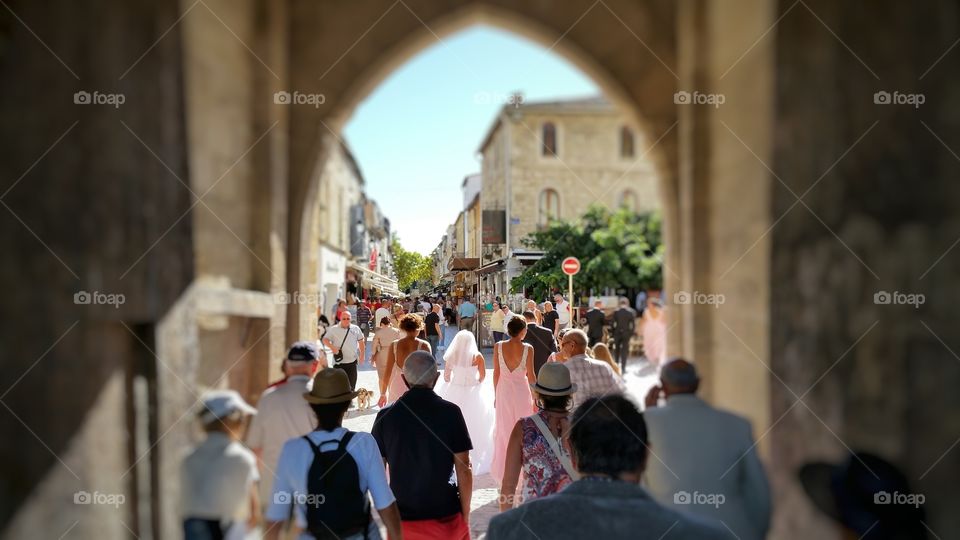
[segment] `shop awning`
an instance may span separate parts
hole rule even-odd
[[[350,263],[348,267],[349,269],[359,273],[364,281],[363,285],[379,289],[384,293],[395,296],[399,296],[401,292],[398,287],[397,281],[389,277],[371,270],[356,263]]]
[[[505,261],[501,259],[484,265],[477,269],[477,273],[480,275],[485,275],[497,272],[503,270],[505,267]]]
[[[480,265],[480,258],[453,257],[448,264],[448,270],[453,271],[469,271],[476,270]]]

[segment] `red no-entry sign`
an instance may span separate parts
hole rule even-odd
[[[570,276],[577,274],[580,270],[581,266],[580,261],[575,257],[568,257],[563,260],[561,267],[564,273]]]

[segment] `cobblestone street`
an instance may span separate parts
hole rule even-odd
[[[499,512],[498,501],[498,489],[490,474],[484,474],[474,477],[474,485],[470,529],[472,538],[477,539],[484,538],[490,519]],[[628,364],[628,372],[625,379],[631,396],[639,402],[649,389],[656,383],[657,373],[643,358],[631,358]],[[370,432],[378,410],[375,405],[366,411],[350,410],[344,423],[347,428],[356,431]],[[357,388],[365,388],[374,392],[375,398],[379,396],[376,370],[367,363],[359,369]],[[484,355],[487,361],[488,375],[483,384],[492,388],[492,353],[490,349],[484,349]]]

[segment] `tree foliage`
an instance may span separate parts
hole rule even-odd
[[[511,281],[512,292],[521,292],[525,290],[536,298],[546,298],[552,290],[566,288],[567,276],[560,270],[563,258],[574,256],[581,260],[582,270],[573,278],[577,290],[598,292],[606,288],[651,289],[662,289],[662,266],[663,254],[661,217],[659,212],[638,214],[623,208],[613,212],[602,206],[592,206],[583,217],[575,221],[558,220],[524,238],[523,244],[532,249],[544,250],[545,256]]]
[[[391,249],[394,261],[394,267],[398,281],[398,288],[403,291],[408,291],[415,283],[432,288],[433,275],[432,258],[413,251],[409,251],[402,247],[398,238],[395,234],[391,241]]]

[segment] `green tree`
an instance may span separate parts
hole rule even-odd
[[[526,290],[537,298],[544,298],[554,289],[565,289],[568,277],[560,269],[562,260],[571,255],[581,260],[582,268],[575,278],[575,285],[579,291],[599,291],[606,288],[658,289],[662,287],[662,224],[659,212],[638,214],[623,208],[613,212],[601,206],[593,206],[577,221],[553,221],[546,227],[530,235],[522,241],[527,247],[545,251],[544,257],[511,281],[511,288],[514,293]]]
[[[391,241],[391,249],[394,261],[394,267],[398,281],[398,288],[403,291],[408,291],[415,283],[432,288],[433,274],[432,259],[417,252],[405,250],[400,243],[398,236],[394,235]]]

